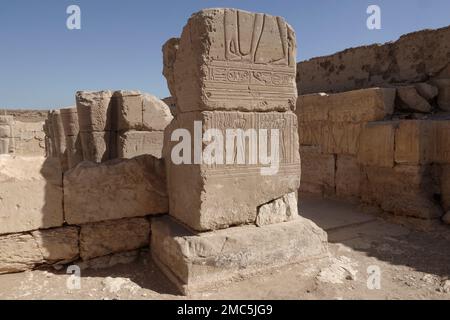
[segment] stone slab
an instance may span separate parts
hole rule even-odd
[[[161,158],[163,145],[164,135],[163,131],[127,131],[118,136],[117,142],[117,158],[125,158],[129,159],[141,155],[148,154],[153,156],[157,158]]]
[[[409,164],[416,165],[429,163],[432,159],[432,148],[434,144],[432,140],[432,122],[425,120],[404,120],[399,122],[399,124],[395,134],[395,162],[399,164]]]
[[[88,91],[78,91],[76,94],[76,98],[77,112],[79,124],[79,128],[81,132],[102,131],[108,131],[113,130],[114,114],[114,102],[112,98],[112,91],[106,91],[90,92]]]
[[[114,160],[101,164],[97,164],[90,162],[83,162],[73,169],[64,174],[64,208],[66,220],[69,224],[82,224],[101,221],[166,213],[168,212],[168,203],[163,162],[150,156],[142,156],[129,160]]]
[[[325,257],[328,252],[326,233],[309,220],[299,217],[295,220],[289,222],[269,225],[262,227],[250,226],[236,227],[218,231],[198,234],[194,234],[169,217],[156,218],[152,223],[151,252],[154,260],[162,270],[178,287],[185,294],[196,292],[224,285],[228,282],[290,264],[308,261]]]

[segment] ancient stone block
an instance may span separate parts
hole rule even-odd
[[[298,191],[300,176],[300,163],[296,116],[292,113],[203,112],[179,114],[166,129],[163,156],[166,162],[169,191],[178,196],[170,198],[170,214],[197,231],[212,230],[255,221],[258,207],[291,192]],[[177,136],[171,142],[171,137],[175,129],[185,129],[191,138],[180,145],[188,145],[182,153],[179,149],[180,143]],[[214,137],[208,142],[202,142],[202,138],[210,129],[220,133],[223,138],[216,141]],[[209,163],[199,156],[213,154],[214,149],[217,156],[212,156]],[[236,134],[226,139],[227,131]],[[179,164],[173,161],[183,155]],[[254,157],[250,157],[250,150],[254,150]],[[266,147],[265,152],[257,147]],[[271,135],[275,133],[279,133],[277,137]]]
[[[439,90],[438,99],[438,105],[441,110],[446,111],[450,111],[450,79],[437,79],[432,81],[432,83],[437,86]]]
[[[174,69],[174,63],[176,59],[176,54],[178,50],[179,46],[180,38],[171,38],[164,44],[162,49],[163,55],[163,74],[167,81],[168,87],[170,92],[173,97],[175,97],[175,92]]]
[[[295,79],[295,68],[296,46],[294,30],[281,18],[263,14],[256,14],[234,9],[206,9],[192,15],[182,33],[173,64],[173,77],[169,76],[168,80],[175,83],[171,87],[177,100],[177,109],[181,112],[206,110],[281,111],[294,110],[297,94]]]
[[[431,139],[432,137],[432,125],[430,121],[414,120],[405,120],[399,122],[399,124],[395,134],[395,162],[401,164],[411,164],[416,165],[428,163],[431,159],[433,142]]]
[[[149,245],[150,229],[150,224],[148,220],[144,218],[134,218],[132,219],[125,219],[82,225],[80,235],[80,255],[83,260],[86,260],[114,253],[128,251],[144,247]]]
[[[162,270],[180,289],[185,294],[217,287],[235,279],[240,279],[258,272],[265,271],[285,265],[325,257],[327,253],[327,238],[326,233],[309,220],[300,217],[290,222],[268,225],[263,227],[249,226],[238,227],[212,232],[194,234],[167,216],[152,220],[151,252],[155,262],[160,266]]]
[[[9,138],[0,138],[0,154],[8,154],[13,152],[13,150],[11,150],[11,139]]]
[[[112,92],[110,91],[89,92],[85,91],[80,91],[76,93],[77,115],[78,113],[79,127],[81,132],[104,131],[108,131],[112,130],[113,119],[115,111],[114,110],[114,104],[112,98]]]
[[[55,146],[55,156],[60,160],[63,171],[67,170],[67,164],[66,149],[64,129],[62,123],[61,115],[59,110],[53,110],[50,114],[52,125],[52,134],[53,143]]]
[[[339,154],[356,155],[358,151],[361,132],[362,130],[362,125],[358,123],[332,122],[322,126],[321,140],[320,145],[324,153],[332,153]]]
[[[415,84],[415,88],[420,96],[421,96],[428,101],[430,101],[435,98],[438,94],[438,89],[437,87],[427,83],[421,82],[423,83],[419,83]]]
[[[80,132],[81,146],[82,144],[83,160],[99,163],[112,159],[113,149],[115,145],[112,141],[112,136],[115,136],[115,134],[109,131],[103,132],[94,132]]]
[[[350,91],[336,94],[312,94],[299,96],[297,103],[297,115],[300,121],[328,121],[354,123],[374,121],[382,120],[393,113],[396,90],[389,88],[371,88],[367,89]]]
[[[432,121],[432,149],[433,147],[432,156],[432,161],[436,163],[446,164],[450,163],[450,120],[438,120],[436,121]]]
[[[43,130],[44,122],[27,122],[15,121],[14,126],[13,140],[14,148],[14,153],[19,155],[36,156],[45,156],[45,146],[44,142],[45,138],[45,134]],[[63,142],[60,146],[60,150],[65,151],[65,143]],[[64,155],[62,155],[62,156],[64,160]]]
[[[362,184],[362,201],[368,203],[380,206],[383,210],[397,215],[413,217],[424,219],[430,219],[442,216],[442,210],[438,203],[434,200],[434,195],[439,193],[439,187],[432,177],[430,166],[416,166],[400,165],[393,168],[364,167],[364,180]]]
[[[31,233],[39,247],[41,253],[45,262],[50,264],[57,263],[63,264],[76,260],[79,254],[79,246],[78,248],[79,239],[78,235],[79,231],[77,227],[68,226],[66,227],[44,230],[38,230]]]
[[[12,127],[9,125],[0,125],[0,138],[11,138],[12,136]]]
[[[365,166],[390,167],[394,166],[395,131],[398,123],[394,121],[387,121],[385,122],[372,122],[365,125],[362,130],[359,143],[358,156],[358,162]]]
[[[80,133],[79,135],[73,136],[66,136],[66,148],[68,163],[68,169],[70,169],[74,167],[83,160],[83,152]]]
[[[258,210],[256,221],[256,225],[261,227],[262,226],[290,221],[296,219],[298,215],[297,194],[294,192],[286,195],[281,198],[272,201],[266,204],[261,206]]]
[[[32,233],[19,233],[0,236],[0,274],[25,271],[41,264],[46,264],[67,263],[74,260],[78,257],[78,230],[74,227],[63,227],[54,229],[33,231]]]
[[[418,112],[427,113],[432,111],[432,107],[428,101],[418,93],[415,86],[403,86],[397,88],[397,93],[403,109],[410,110]]]
[[[70,224],[81,224],[102,221],[164,213],[168,212],[168,205],[163,162],[150,156],[142,156],[129,160],[113,160],[103,164],[95,164],[91,162],[83,162],[73,169],[64,174],[64,204],[66,221]]]
[[[70,107],[68,108],[64,108],[60,109],[60,113],[65,136],[74,136],[78,135],[79,131],[79,125],[77,109],[76,107]]]
[[[0,212],[0,234],[27,231],[42,228],[47,228],[61,226],[63,223],[63,207],[62,174],[58,159],[52,158],[14,156],[4,155],[0,157],[0,197],[1,201]]]
[[[350,156],[341,155],[337,155],[336,160],[336,195],[341,198],[352,199],[358,198],[360,195],[360,188],[362,176],[362,171],[360,166],[357,162],[356,157]]]
[[[450,164],[448,165],[443,165],[441,169],[440,182],[441,195],[442,201],[442,205],[445,211],[449,211],[450,209]]]
[[[170,122],[172,121],[173,117],[169,108],[163,101],[159,99],[152,95],[147,94],[143,94],[143,127],[147,130],[163,131]]]
[[[114,91],[114,96],[117,100],[117,115],[118,113],[117,122],[117,130],[121,131],[134,129],[137,130],[141,130],[143,125],[143,105],[142,96],[139,91]]]
[[[148,154],[153,156],[157,158],[161,158],[163,143],[164,135],[162,131],[128,131],[118,136],[117,155],[120,158],[132,158],[139,155]]]
[[[302,147],[300,148],[301,166],[301,176],[300,193],[317,193],[325,196],[329,196],[335,194],[335,156],[330,154],[322,154],[319,147]]]

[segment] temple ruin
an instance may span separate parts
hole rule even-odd
[[[75,265],[86,268],[130,262],[145,252],[182,294],[204,291],[288,265],[329,259],[327,233],[298,210],[302,200],[311,196],[349,201],[378,216],[398,218],[402,221],[450,223],[450,27],[405,35],[395,42],[349,49],[333,55],[296,63],[297,47],[295,32],[283,18],[233,9],[206,9],[191,15],[179,38],[169,39],[163,46],[163,71],[172,97],[161,100],[150,94],[126,90],[82,91],[74,93],[74,106],[49,111],[45,118],[25,123],[18,114],[0,115],[0,274],[13,273],[45,267]]]

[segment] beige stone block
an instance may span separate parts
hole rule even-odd
[[[319,146],[323,145],[323,141],[324,141],[323,137],[324,129],[327,125],[327,122],[322,121],[318,121],[304,122],[299,121],[299,141],[300,145],[305,146]]]
[[[149,245],[150,229],[150,222],[144,218],[134,218],[132,219],[125,219],[82,225],[80,235],[80,255],[83,260],[86,260],[115,253],[134,250]]]
[[[179,114],[166,129],[163,156],[166,162],[169,193],[178,195],[170,198],[170,214],[197,231],[213,230],[255,221],[258,207],[291,192],[298,191],[300,178],[300,163],[296,116],[292,113],[203,112]],[[258,150],[258,142],[251,144],[256,139],[227,139],[235,145],[223,151],[223,160],[210,164],[203,161],[195,162],[194,154],[202,155],[210,143],[201,143],[201,136],[210,129],[217,129],[225,138],[227,129],[241,129],[242,137],[247,130],[266,129],[268,145],[272,145],[271,132],[279,132],[278,142],[274,137],[273,145],[279,145],[279,153],[273,153],[275,161],[271,163],[274,171],[270,172],[270,164],[263,163],[259,153],[252,162],[249,156],[252,144]],[[176,155],[183,153],[177,151],[178,141],[171,141],[172,132],[178,128],[186,129],[194,139],[187,143],[186,153],[193,153],[187,159],[189,163],[177,164],[173,162],[172,152]],[[194,121],[199,121],[199,133],[194,135]],[[267,156],[273,156],[269,147]],[[241,155],[244,161],[238,162]]]
[[[151,252],[154,260],[162,270],[178,287],[182,293],[186,294],[220,287],[232,280],[245,278],[259,272],[267,271],[287,265],[325,257],[328,253],[326,233],[309,220],[300,217],[290,222],[268,225],[263,227],[249,226],[235,227],[219,231],[194,234],[184,227],[168,217],[163,217],[152,220]]]
[[[432,122],[432,149],[433,147],[432,156],[432,161],[436,163],[445,164],[450,163],[450,120],[438,120]]]
[[[129,159],[139,155],[148,154],[153,156],[157,158],[161,158],[161,156],[163,145],[164,135],[163,131],[128,131],[118,136],[117,155],[120,158],[127,158]]]
[[[439,187],[433,178],[430,166],[419,166],[399,165],[391,168],[364,167],[364,179],[362,186],[362,200],[367,203],[380,206],[385,211],[390,212],[396,215],[427,219],[439,218],[443,214],[442,209],[438,203],[434,200],[434,195],[439,193]]]
[[[356,157],[352,156],[341,155],[337,155],[336,160],[336,194],[338,197],[352,199],[359,198],[361,192],[360,191],[362,176],[362,171],[361,167],[358,163]]]
[[[9,138],[0,138],[0,154],[8,154],[13,152],[13,150],[11,150],[11,139]]]
[[[147,94],[143,94],[143,126],[146,130],[163,131],[170,122],[172,121],[173,117],[171,113],[170,108],[161,100],[152,95]]]
[[[66,136],[66,147],[68,163],[68,169],[70,169],[74,167],[79,163],[83,161],[83,152],[81,140],[81,135],[79,134],[75,136]]]
[[[52,140],[55,147],[55,155],[60,161],[63,171],[67,170],[67,162],[66,149],[64,129],[62,123],[61,115],[59,110],[53,110],[50,115],[52,126]]]
[[[12,127],[9,125],[0,125],[0,138],[4,139],[5,138],[11,138],[12,136]]]
[[[169,76],[168,80],[176,98],[178,111],[183,112],[206,110],[273,111],[281,111],[294,110],[297,96],[295,77],[296,42],[294,30],[281,18],[263,14],[256,14],[234,9],[206,9],[192,15],[182,32],[173,64],[173,76]]]
[[[78,113],[76,107],[67,107],[69,108],[64,108],[60,109],[61,118],[65,136],[77,136],[80,130],[79,127]]]
[[[285,222],[295,220],[298,216],[297,193],[293,192],[273,201],[261,206],[258,210],[256,221],[256,225],[260,227],[267,225]]]
[[[394,161],[395,133],[398,122],[392,121],[387,121],[385,122],[372,122],[365,125],[362,129],[359,143],[358,156],[358,162],[365,166],[388,167],[394,167]]]
[[[63,227],[54,229],[33,231],[32,233],[19,233],[0,236],[0,274],[26,271],[42,264],[61,264],[70,262],[76,260],[78,256],[78,230],[74,227]]]
[[[335,194],[335,156],[331,154],[322,154],[319,147],[300,147],[301,167],[301,174],[300,193],[318,193],[325,196],[329,196]]]
[[[106,91],[90,92],[86,91],[78,91],[76,94],[76,101],[79,126],[81,132],[102,131],[108,131],[113,130],[114,105],[115,101],[112,98],[112,91]]]
[[[432,138],[432,122],[425,120],[405,120],[400,122],[395,134],[395,162],[401,164],[414,164],[412,165],[426,164],[431,160],[433,143]]]
[[[49,228],[63,225],[63,206],[62,175],[58,160],[54,158],[13,156],[4,155],[0,157],[0,197],[1,201],[0,212],[0,234],[11,233],[26,231],[42,228]]]
[[[163,74],[167,81],[168,86],[170,93],[174,98],[175,92],[174,69],[174,63],[176,59],[176,55],[179,47],[180,38],[171,38],[164,44],[162,49],[163,53]]]
[[[113,158],[113,152],[114,146],[112,138],[116,133],[108,131],[102,132],[94,132],[80,132],[81,146],[82,144],[83,160],[99,163],[107,161]]]
[[[70,224],[79,224],[147,215],[167,213],[168,205],[163,162],[150,156],[141,156],[130,160],[113,160],[103,164],[97,164],[90,162],[83,162],[73,169],[64,174],[64,207],[66,221]]]
[[[114,96],[117,101],[118,108],[117,130],[121,131],[128,130],[143,130],[143,101],[142,94],[138,91],[114,91]]]
[[[351,155],[356,155],[358,151],[361,133],[363,125],[356,123],[332,122],[322,126],[321,142],[320,145],[324,153],[344,154]]]

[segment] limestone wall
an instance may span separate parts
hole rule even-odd
[[[164,164],[160,158],[162,147],[162,132],[172,118],[168,107],[151,95],[125,91],[105,92],[77,92],[77,107],[59,109],[49,112],[45,123],[40,124],[42,141],[46,154],[43,147],[40,156],[20,153],[0,155],[0,226],[0,273],[18,272],[41,266],[74,263],[82,267],[93,267],[129,261],[137,257],[141,248],[147,248],[149,244],[151,217],[167,213],[168,209]],[[11,118],[0,118],[11,127],[18,128],[21,138],[35,128],[33,123],[17,123]]]

